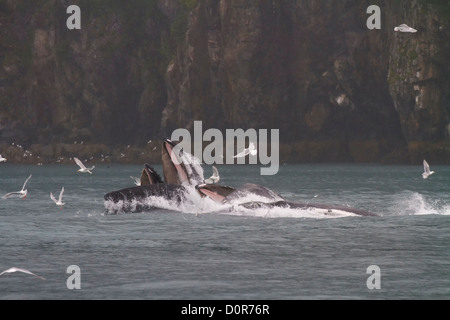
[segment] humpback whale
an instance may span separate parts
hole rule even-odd
[[[267,208],[275,208],[310,209],[327,214],[338,213],[349,213],[364,216],[378,216],[377,214],[363,210],[339,205],[314,204],[290,201],[268,188],[257,184],[247,183],[238,188],[214,184],[206,184],[203,175],[203,169],[193,156],[176,147],[176,143],[166,138],[162,144],[161,156],[163,171],[164,181],[154,168],[148,164],[144,165],[140,180],[140,186],[134,186],[110,192],[104,195],[105,203],[109,201],[116,205],[114,211],[132,212],[156,208],[154,204],[148,200],[152,197],[160,197],[180,203],[187,201],[193,189],[202,197],[207,197],[220,204],[229,204],[248,209]],[[258,201],[249,201],[249,195],[251,199],[257,197]]]
[[[113,212],[121,211],[125,212],[136,211],[140,211],[154,208],[150,201],[146,201],[151,197],[160,197],[174,201],[179,204],[187,199],[187,187],[193,187],[203,180],[203,172],[199,164],[194,164],[189,154],[184,153],[182,149],[175,149],[176,143],[166,138],[162,144],[161,157],[162,161],[164,181],[152,166],[146,163],[142,171],[140,179],[140,185],[126,188],[110,192],[104,195],[104,200],[114,203]]]
[[[224,193],[222,189],[218,189],[217,186],[211,185],[206,185],[198,186],[197,190],[216,201],[226,204],[227,203],[233,203],[250,195],[256,195],[268,200],[264,201],[253,201],[241,203],[237,205],[248,209],[269,208],[268,209],[277,207],[282,208],[301,209],[305,210],[310,209],[323,209],[325,213],[340,212],[351,213],[363,216],[378,216],[377,214],[363,210],[344,206],[335,205],[315,204],[289,201],[285,199],[280,195],[265,187],[260,185],[250,183],[246,183],[242,187],[232,190],[232,188],[228,189],[228,194]]]
[[[158,173],[148,164],[146,164],[142,172],[139,186],[130,187],[111,192],[105,194],[104,199],[112,201],[117,204],[120,201],[131,202],[133,201],[142,202],[150,196],[156,196],[169,197],[172,199],[177,199],[181,202],[184,189],[182,185],[170,183],[164,183]]]
[[[141,201],[145,199],[150,196],[163,196],[173,198],[178,196],[178,190],[184,190],[182,186],[171,184],[154,184],[156,185],[151,185],[130,187],[122,189],[105,194],[104,198],[107,200],[111,200],[115,202],[124,201]]]

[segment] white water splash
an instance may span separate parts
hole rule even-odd
[[[314,208],[302,209],[297,208],[281,207],[264,208],[250,209],[240,206],[235,206],[233,211],[230,211],[228,214],[232,215],[243,216],[260,217],[265,218],[300,218],[323,219],[356,216],[355,214],[347,212],[333,210],[332,212],[328,212],[328,210]]]
[[[185,152],[181,152],[180,157],[182,161],[185,166],[187,174],[189,178],[191,184],[194,185],[200,184],[204,182],[204,174],[203,169],[201,165],[201,161],[197,158],[189,153]]]
[[[130,201],[125,203],[122,201],[115,203],[112,201],[105,201],[105,208],[108,213],[119,213],[124,212],[123,207],[130,211],[138,211],[139,207],[143,206],[147,208],[163,209],[178,212],[198,215],[203,214],[220,214],[238,216],[272,218],[312,218],[316,219],[333,218],[353,216],[359,216],[355,214],[338,210],[329,211],[325,209],[313,208],[304,209],[284,207],[260,208],[254,208],[250,209],[239,205],[244,203],[253,202],[272,203],[274,199],[267,198],[262,196],[250,193],[244,195],[238,199],[222,204],[215,201],[207,197],[201,197],[195,188],[191,187],[187,187],[183,197],[184,201],[179,202],[177,199],[169,199],[159,196],[150,196],[143,201]]]
[[[441,200],[429,198],[422,194],[417,192],[405,192],[405,193],[395,196],[401,200],[397,200],[390,211],[392,211],[394,215],[428,215],[432,214],[445,215],[450,215],[450,203]]]

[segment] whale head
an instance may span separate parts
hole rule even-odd
[[[155,169],[148,164],[146,163],[142,172],[140,180],[140,184],[141,186],[159,183],[163,183],[161,176],[157,173]]]
[[[166,183],[179,184],[189,184],[189,178],[187,173],[186,168],[182,160],[182,149],[176,148],[176,143],[169,139],[163,140],[162,149],[162,162],[164,179]]]

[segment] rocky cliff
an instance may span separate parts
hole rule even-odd
[[[280,129],[280,159],[289,162],[322,162],[339,161],[420,163],[423,156],[433,162],[450,163],[450,67],[449,63],[450,5],[442,1],[379,1],[333,0],[329,1],[165,0],[104,1],[98,0],[54,0],[24,1],[0,0],[0,153],[16,161],[35,161],[37,156],[53,162],[59,157],[78,155],[99,159],[109,155],[114,161],[155,162],[160,158],[157,140],[170,135],[175,128],[192,129],[193,120],[203,120],[203,128],[234,129]],[[381,9],[381,30],[370,30],[366,27],[367,7],[376,3]],[[81,8],[81,30],[68,30],[66,9],[72,3]],[[413,34],[394,32],[394,26],[405,22],[419,30]],[[22,157],[27,149],[34,156]]]
[[[435,0],[428,1],[392,2],[390,10],[394,13],[403,13],[388,15],[388,23],[392,24],[396,21],[409,21],[417,26],[418,32],[413,34],[397,33],[390,30],[389,67],[387,79],[389,86],[389,90],[395,109],[399,116],[403,136],[407,143],[409,158],[412,162],[418,162],[425,157],[448,164],[450,148],[449,140],[450,134],[450,15],[450,3],[446,1]]]

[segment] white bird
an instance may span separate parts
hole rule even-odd
[[[204,181],[205,184],[214,184],[218,182],[219,182],[220,178],[217,168],[214,166],[212,166],[213,171],[213,175],[209,178]]]
[[[25,199],[27,195],[27,189],[25,189],[26,185],[28,181],[32,176],[32,174],[30,174],[30,175],[25,181],[23,185],[22,190],[21,190],[17,192],[11,192],[6,194],[1,198],[5,199],[9,198],[15,195],[19,196],[20,198]]]
[[[413,33],[417,32],[417,30],[406,25],[407,24],[402,24],[400,25],[395,27],[394,30],[394,31],[399,32],[408,32]]]
[[[43,280],[47,280],[45,278],[38,275],[28,270],[20,268],[14,267],[12,267],[0,273],[0,276],[6,273],[9,273],[20,272],[32,275],[39,278]]]
[[[0,162],[6,162],[7,159],[5,158],[0,154]]]
[[[423,179],[426,179],[431,175],[435,173],[434,171],[430,171],[430,169],[429,165],[426,160],[423,160],[424,172],[422,173]]]
[[[50,191],[50,198],[54,201],[57,206],[60,206],[61,210],[63,205],[64,207],[65,203],[63,202],[62,201],[63,194],[64,192],[64,188],[63,186],[60,192],[58,200],[56,200],[56,199]]]
[[[141,179],[133,176],[130,176],[131,179],[135,181],[134,182],[136,186],[140,186],[141,184]]]
[[[92,171],[95,167],[96,166],[92,166],[91,168],[86,168],[86,166],[76,157],[74,157],[74,160],[80,168],[78,171],[79,172],[87,172],[91,174],[92,174],[91,169]]]
[[[244,157],[248,155],[248,154],[255,155],[257,154],[257,150],[255,145],[253,144],[255,143],[250,142],[249,147],[236,155],[232,158],[243,157]]]

